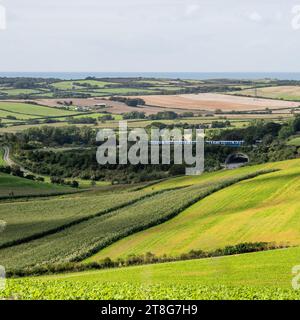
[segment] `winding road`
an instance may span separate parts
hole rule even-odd
[[[10,157],[10,150],[8,146],[4,146],[3,149],[4,147],[4,155],[3,157],[4,163],[5,161],[8,166],[19,166],[21,171],[22,171],[27,174],[30,174],[30,172],[23,167],[13,161]]]

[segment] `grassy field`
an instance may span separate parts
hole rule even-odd
[[[30,115],[21,113],[15,113],[11,111],[1,110],[0,108],[0,118],[5,119],[8,117],[14,117],[18,120],[26,120],[38,118],[39,116],[34,115]],[[10,121],[12,121],[12,119],[8,119]],[[0,102],[0,106],[1,108],[1,104]]]
[[[1,173],[0,174],[0,199],[7,197],[13,192],[14,196],[27,196],[48,195],[60,193],[67,193],[74,192],[73,188],[66,187],[45,183],[32,181],[27,179],[17,177]]]
[[[231,256],[169,263],[107,270],[65,274],[35,278],[8,280],[7,288],[1,295],[6,298],[16,297],[20,299],[148,299],[295,299],[300,300],[300,292],[292,289],[291,284],[293,276],[291,270],[295,265],[299,265],[300,259],[300,248],[283,249]]]
[[[52,86],[58,89],[63,90],[72,90],[73,88],[78,89],[82,89],[86,87],[82,86],[80,85],[82,84],[88,84],[93,86],[97,86],[100,88],[102,88],[108,85],[113,84],[117,84],[113,82],[108,82],[93,80],[75,80],[73,81],[64,81],[53,83]]]
[[[50,262],[62,262],[75,260],[81,260],[105,247],[119,239],[138,231],[167,220],[179,213],[185,208],[200,199],[217,190],[237,182],[239,180],[249,178],[249,173],[242,175],[232,171],[232,177],[223,182],[198,184],[185,189],[171,190],[156,194],[139,201],[122,209],[116,210],[109,213],[98,216],[65,229],[61,231],[20,245],[5,249],[0,250],[1,262],[8,269],[20,267],[21,268],[39,263]],[[44,205],[48,205],[48,212],[57,210],[57,202],[52,207],[49,201]],[[114,204],[119,205],[118,196],[114,195]],[[85,210],[77,200],[77,207]],[[14,232],[18,233],[18,226],[16,226]],[[20,217],[23,211],[21,207],[19,215]],[[148,191],[141,190],[142,194]],[[22,234],[24,229],[21,223]],[[16,237],[12,233],[10,237]],[[128,200],[130,195],[126,194]]]
[[[266,98],[279,99],[291,101],[299,101],[300,99],[300,86],[273,86],[269,87],[264,87],[262,88],[258,87],[257,90],[257,96]],[[255,90],[253,89],[247,89],[245,90],[234,92],[239,95],[251,96],[255,96]]]
[[[294,164],[293,162],[287,161],[288,162],[269,163],[258,165],[241,167],[234,170],[221,170],[213,172],[206,172],[201,175],[193,176],[181,176],[173,178],[168,179],[158,183],[145,188],[145,190],[150,190],[155,191],[177,187],[185,187],[198,184],[203,184],[220,182],[230,178],[235,175],[242,175],[255,172],[259,170],[263,170],[274,169],[279,168],[279,169],[288,167]]]
[[[31,104],[25,103],[4,102],[0,102],[0,108],[2,111],[6,111],[17,114],[24,115],[32,115],[41,117],[45,117],[66,116],[74,114],[80,114],[77,112],[53,108]]]
[[[157,255],[178,255],[194,249],[210,250],[244,242],[253,242],[260,241],[273,242],[296,245],[300,245],[300,205],[298,199],[300,195],[300,183],[299,179],[300,173],[300,160],[292,160],[276,164],[278,168],[286,168],[280,171],[257,177],[251,180],[246,180],[217,192],[193,205],[174,218],[162,224],[123,239],[111,245],[89,259],[89,261],[96,261],[108,257],[112,258],[125,257],[131,254],[143,254],[147,252],[151,252]],[[194,183],[190,180],[184,182],[181,177],[174,181],[179,186],[186,183]],[[157,188],[167,187],[167,181],[155,186]],[[221,179],[216,174],[213,179]],[[204,183],[205,177],[199,177]]]
[[[9,96],[27,95],[31,94],[32,95],[41,93],[41,91],[30,89],[1,89],[0,87],[0,94],[2,93]]]

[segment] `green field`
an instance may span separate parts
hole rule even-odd
[[[41,117],[46,117],[65,116],[77,114],[80,114],[77,112],[73,112],[56,108],[52,108],[38,105],[23,103],[4,102],[0,102],[0,107],[1,111],[5,111],[17,114],[24,115],[31,115]]]
[[[268,87],[257,87],[257,96],[259,97],[276,99],[292,101],[299,101],[300,99],[300,86],[270,86]],[[247,90],[243,90],[234,92],[234,94],[249,96],[255,96],[256,93],[254,89],[245,89]]]
[[[160,264],[107,270],[65,274],[35,278],[8,280],[7,288],[1,295],[6,298],[18,297],[20,299],[91,299],[95,300],[104,299],[295,299],[300,300],[300,292],[292,289],[291,285],[292,277],[292,268],[300,263],[300,248],[284,249],[222,257]]]
[[[33,95],[41,93],[41,91],[39,91],[31,89],[1,89],[0,87],[0,94],[4,94],[10,96],[27,95]]]
[[[185,189],[167,190],[152,195],[133,204],[126,206],[122,209],[116,210],[106,214],[98,215],[88,220],[67,228],[59,232],[16,246],[0,250],[1,262],[8,269],[20,268],[37,264],[49,262],[63,262],[77,260],[81,260],[113,242],[137,231],[145,229],[152,225],[156,225],[173,217],[189,206],[189,205],[215,191],[223,188],[240,180],[250,178],[249,173],[243,174],[232,171],[231,177],[226,180],[213,183],[196,184]],[[19,226],[22,231],[18,234],[18,224],[7,237],[6,241],[15,239],[24,233],[24,227],[22,223]],[[76,200],[79,211],[86,211],[86,203],[92,202],[92,198],[82,202]],[[57,203],[48,201],[45,209],[49,212],[57,210]],[[120,202],[118,198],[123,196],[114,194],[111,201],[117,207]],[[16,222],[24,213],[25,209],[21,207],[19,212],[15,218]],[[130,200],[131,193],[125,194],[126,201]],[[64,219],[64,211],[67,211],[66,207],[62,207],[62,219]],[[141,190],[142,195],[147,195],[147,190]],[[28,225],[29,232],[32,232],[32,224]],[[253,170],[254,175],[260,174],[261,172]],[[44,223],[41,221],[42,228],[50,221]],[[33,214],[34,220],[38,214]],[[34,210],[29,207],[28,212]],[[95,210],[101,206],[96,205]],[[99,202],[105,204],[105,200]],[[9,219],[9,213],[5,216]],[[67,215],[65,219],[70,219]],[[74,209],[74,213],[78,212]]]
[[[60,228],[73,222],[92,217],[96,215],[101,215],[112,209],[140,198],[147,193],[140,191],[127,193],[119,193],[117,197],[114,193],[104,195],[92,193],[82,193],[51,198],[47,199],[38,199],[14,202],[0,203],[1,219],[7,222],[7,227],[5,231],[1,236],[0,242],[0,246],[6,243],[13,242],[37,235],[46,233],[50,230]]]
[[[9,197],[12,192],[14,196],[27,196],[48,195],[60,193],[67,193],[74,192],[74,189],[67,187],[45,183],[32,181],[27,179],[17,177],[1,173],[0,174],[0,199],[3,198]],[[2,216],[2,211],[1,214]]]
[[[0,118],[3,120],[8,117],[10,116],[14,117],[18,120],[25,120],[38,118],[40,116],[24,114],[20,113],[14,113],[13,111],[9,111],[3,110],[0,109]],[[12,119],[8,119],[9,121],[13,121]],[[1,108],[1,102],[0,104],[0,108]]]
[[[92,86],[98,86],[99,88],[103,88],[108,85],[114,84],[118,84],[113,82],[108,82],[93,80],[75,80],[73,81],[64,81],[53,83],[52,86],[58,89],[63,90],[72,90],[73,88],[77,89],[81,89],[81,90],[85,88],[84,86],[81,86],[81,84],[89,84]]]
[[[119,94],[124,95],[136,94],[149,93],[154,93],[155,91],[150,89],[144,88],[106,88],[100,91],[97,90],[98,93],[104,93],[107,95]]]
[[[96,261],[108,257],[112,258],[125,257],[131,254],[143,254],[147,252],[151,252],[157,255],[178,255],[193,250],[210,250],[245,242],[254,242],[259,241],[272,242],[295,245],[300,245],[300,205],[298,198],[300,194],[300,183],[299,179],[300,173],[300,160],[292,160],[276,164],[278,168],[284,168],[283,170],[257,177],[251,180],[246,180],[217,192],[193,205],[174,218],[164,223],[121,240],[102,250],[87,261]],[[184,183],[193,183],[193,179],[202,179],[204,184],[205,177],[196,177],[184,182],[184,178],[174,179],[178,186]],[[169,180],[156,186],[156,188],[168,187]],[[216,173],[213,179],[220,179]],[[248,170],[247,166],[239,170]]]

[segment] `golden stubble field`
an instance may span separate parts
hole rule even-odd
[[[214,111],[219,108],[223,111],[237,111],[264,110],[265,108],[274,109],[283,109],[294,108],[299,106],[298,102],[267,99],[247,97],[243,97],[230,95],[211,93],[203,93],[199,94],[168,95],[160,95],[140,96],[140,98],[144,99],[147,105],[168,108],[183,109],[195,111]]]

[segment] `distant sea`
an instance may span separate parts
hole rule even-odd
[[[67,80],[83,79],[87,77],[106,78],[134,77],[153,78],[178,79],[204,80],[215,79],[242,79],[246,80],[261,79],[295,80],[300,80],[300,72],[289,73],[285,72],[236,72],[186,72],[0,72],[0,77],[27,77],[50,78],[55,78]]]

